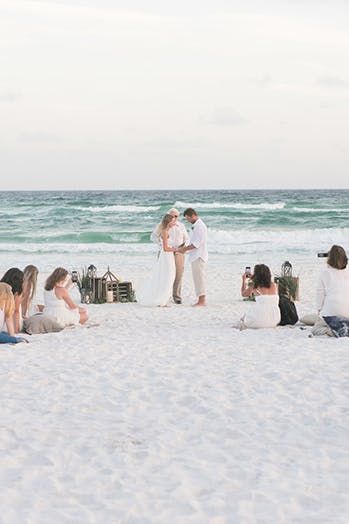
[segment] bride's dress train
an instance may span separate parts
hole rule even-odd
[[[161,249],[159,256],[154,266],[151,274],[137,294],[137,300],[139,304],[147,306],[166,306],[172,295],[172,290],[176,272],[174,256],[173,252],[168,252]]]

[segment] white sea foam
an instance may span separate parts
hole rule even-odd
[[[348,213],[349,209],[347,208],[311,208],[297,207],[297,206],[292,208],[293,211],[301,212],[306,213]]]
[[[125,205],[111,205],[109,206],[96,206],[84,207],[80,206],[75,208],[80,210],[87,211],[94,213],[110,213],[114,212],[131,213],[142,213],[156,211],[160,209],[160,206],[147,206]]]
[[[182,208],[186,208],[191,207],[195,209],[197,208],[204,209],[226,209],[253,210],[251,209],[260,210],[279,210],[284,208],[286,204],[284,202],[272,203],[265,203],[251,204],[238,202],[236,203],[221,203],[217,202],[209,203],[202,202],[190,203],[179,201],[175,202],[175,207]]]

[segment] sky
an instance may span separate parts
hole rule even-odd
[[[326,188],[349,188],[348,166],[349,162],[349,0],[147,0],[0,0],[0,190],[70,189],[153,189]]]

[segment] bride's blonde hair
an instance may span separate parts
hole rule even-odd
[[[166,228],[167,230],[168,225],[173,221],[174,217],[170,214],[165,214],[161,221],[158,225],[156,229],[156,234],[159,238],[160,237],[162,233]]]

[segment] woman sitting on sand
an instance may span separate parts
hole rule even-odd
[[[44,295],[45,306],[44,309],[44,314],[51,316],[60,324],[64,327],[70,325],[84,324],[88,318],[88,314],[85,308],[81,308],[72,300],[66,287],[65,287],[69,278],[68,270],[58,267],[53,272],[46,280]]]
[[[10,285],[0,282],[0,343],[6,343],[15,344],[21,342],[27,342],[26,338],[20,337],[14,337],[15,333],[13,321],[13,318],[15,306],[14,297]],[[8,332],[4,332],[4,328],[6,328]]]
[[[259,264],[254,267],[254,271],[251,277],[251,285],[247,285],[247,276],[245,272],[242,276],[241,296],[245,297],[249,297],[253,295],[255,298],[255,304],[251,304],[251,308],[241,319],[239,325],[239,329],[254,328],[268,328],[275,327],[279,324],[280,320],[279,298],[277,285],[273,283],[269,267],[263,264]]]
[[[323,319],[324,316],[335,316],[349,318],[349,272],[347,267],[348,263],[348,259],[345,251],[343,247],[337,245],[333,245],[330,250],[327,257],[327,266],[320,275],[316,290],[316,304],[319,317],[312,330],[312,334],[316,336],[326,334],[331,335],[331,330]]]
[[[24,276],[23,281],[22,308],[22,315],[24,319],[39,312],[43,311],[44,306],[37,303],[36,299],[36,295],[38,272],[38,268],[33,265],[29,265],[24,268],[23,272]]]
[[[10,285],[13,293],[15,306],[14,308],[13,321],[14,329],[15,333],[19,333],[22,329],[23,322],[22,321],[22,308],[21,306],[22,302],[23,284],[23,280],[24,276],[23,271],[17,268],[10,268],[2,277],[1,281]]]

